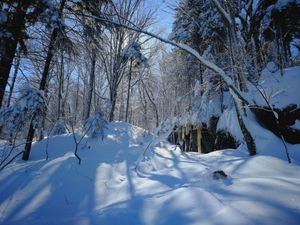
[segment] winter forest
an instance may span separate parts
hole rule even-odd
[[[0,225],[30,224],[35,225],[53,224],[80,225],[145,225],[218,225],[299,224],[300,214],[300,0],[25,0],[0,0]]]

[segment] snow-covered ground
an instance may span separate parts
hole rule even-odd
[[[119,225],[200,224],[239,224],[243,225],[247,224],[299,224],[300,218],[300,158],[299,145],[287,145],[294,163],[288,164],[285,160],[280,140],[269,132],[256,138],[258,143],[259,155],[249,158],[243,145],[237,150],[225,150],[204,155],[194,154],[184,154],[178,148],[165,142],[155,142],[152,136],[141,129],[124,123],[111,123],[108,127],[104,141],[84,139],[79,151],[82,161],[80,166],[73,153],[74,147],[72,135],[67,135],[52,137],[34,145],[30,161],[24,162],[20,160],[11,164],[4,170],[0,172],[0,224],[6,225],[17,224],[41,225],[46,224],[98,225],[113,224]],[[214,180],[211,173],[216,170],[222,170],[228,175],[227,179]],[[48,152],[50,158],[45,161],[45,148]]]
[[[269,102],[273,107],[281,109],[291,104],[295,104],[300,106],[300,91],[299,93],[300,75],[299,77],[300,66],[294,66],[296,67],[291,67],[283,69],[282,74],[280,70],[273,71],[268,67],[264,70],[262,72],[258,87],[263,93]],[[257,92],[255,87],[251,87],[253,91],[249,93],[255,94],[252,97],[258,105],[266,106],[266,102]]]

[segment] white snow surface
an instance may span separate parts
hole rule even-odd
[[[300,120],[296,120],[294,125],[290,126],[291,128],[300,130]]]
[[[268,67],[263,71],[260,79],[258,88],[264,92],[267,99],[273,107],[281,109],[293,103],[300,107],[300,93],[299,89],[300,85],[300,66],[295,66],[297,67],[292,67],[283,69],[283,76],[280,71],[281,70],[273,71]],[[258,94],[256,88],[252,87],[255,94],[253,98],[258,105],[266,106],[265,100]]]
[[[198,224],[237,225],[282,224],[299,225],[300,211],[300,160],[299,145],[288,145],[292,160],[292,165],[286,162],[280,140],[270,132],[265,131],[265,135],[259,133],[256,137],[259,153],[256,157],[249,157],[243,145],[237,150],[230,149],[214,152],[204,155],[193,153],[186,154],[166,142],[156,142],[155,138],[142,129],[123,123],[109,123],[105,134],[106,138],[102,141],[98,139],[85,139],[78,152],[83,161],[80,166],[73,153],[74,147],[72,135],[55,136],[33,145],[31,158],[28,162],[16,161],[0,172],[0,224],[7,225],[27,224],[36,225],[50,224],[79,225],[119,225],[123,225]],[[211,173],[216,170],[222,170],[228,175],[228,179],[214,180]],[[46,145],[49,153],[49,160],[45,159]]]

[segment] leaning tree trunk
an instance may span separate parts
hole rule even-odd
[[[237,81],[236,87],[240,90],[244,92],[247,92],[246,80],[244,76],[245,76],[245,71],[246,71],[244,62],[239,55],[238,42],[237,33],[234,27],[229,24],[228,25],[228,29],[230,45],[231,53],[230,51],[231,57],[231,61],[232,65],[233,73],[236,77],[236,81]],[[244,113],[246,117],[246,111],[244,107],[245,106],[245,102],[238,98],[235,93],[232,93],[233,99],[234,99],[235,107],[237,115],[238,122],[242,133],[248,149],[249,155],[254,156],[252,155],[256,155],[256,146],[253,138],[251,134],[247,128],[243,117]]]
[[[43,91],[45,90],[47,83],[49,72],[50,65],[54,54],[54,50],[55,48],[54,46],[58,35],[59,29],[60,28],[55,28],[52,33],[51,35],[50,42],[48,48],[47,54],[41,81],[40,80],[40,85],[39,89]],[[34,136],[35,130],[31,121],[29,129],[22,159],[24,160],[28,160],[29,158],[30,153],[32,144],[32,141]],[[61,18],[64,7],[66,0],[62,0],[61,3],[59,13],[59,18]]]
[[[240,100],[234,99],[235,107],[237,115],[238,122],[241,129],[241,131],[244,137],[248,150],[250,156],[256,155],[256,146],[253,138],[251,134],[247,128],[244,121],[243,116],[243,112],[241,108],[242,106],[242,102],[241,104]]]

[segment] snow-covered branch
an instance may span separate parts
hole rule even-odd
[[[239,99],[243,101],[245,104],[249,104],[248,100],[245,99],[240,91],[234,86],[234,82],[233,81],[225,72],[225,71],[210,61],[209,61],[203,57],[195,50],[189,46],[185,44],[181,43],[179,43],[166,39],[155,34],[145,30],[135,25],[133,26],[110,20],[110,19],[104,17],[100,17],[84,14],[82,15],[86,17],[92,18],[103,23],[106,23],[111,25],[118,26],[137,32],[147,35],[167,44],[169,44],[182,50],[183,50],[197,58],[202,64],[213,71],[219,75],[229,88],[232,91],[237,95]]]

